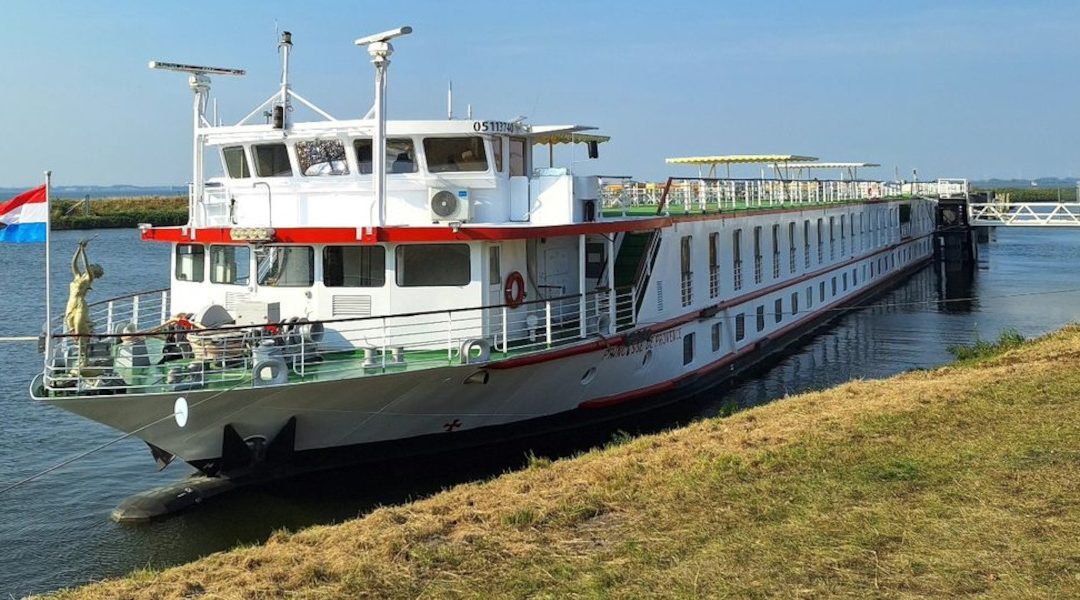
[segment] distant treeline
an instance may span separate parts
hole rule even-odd
[[[134,227],[141,223],[148,223],[158,226],[173,226],[186,224],[188,220],[188,201],[186,197],[134,197],[128,198],[95,199],[90,201],[88,210],[84,200],[55,200],[52,204],[52,226],[53,230],[78,229],[115,228]]]
[[[1056,188],[1024,187],[1022,188],[977,188],[973,191],[988,191],[995,192],[1000,200],[1003,195],[1008,194],[1011,202],[1055,202],[1059,200],[1073,202],[1078,198],[1076,188]]]

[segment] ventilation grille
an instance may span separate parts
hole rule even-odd
[[[371,315],[371,297],[367,295],[334,295],[332,298],[332,315],[335,317],[347,317],[351,316],[366,317]]]

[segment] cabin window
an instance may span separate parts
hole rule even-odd
[[[782,299],[776,299],[774,302],[774,320],[777,324],[781,322],[783,318],[783,304]]]
[[[344,175],[349,174],[344,145],[339,139],[323,139],[321,140],[307,140],[299,141],[295,144],[300,170],[303,176],[321,176]]]
[[[789,222],[788,227],[789,253],[789,273],[796,273],[796,222]]]
[[[806,305],[809,310],[813,305],[813,290],[812,286],[808,286],[805,291],[805,297]]]
[[[692,300],[693,281],[692,277],[691,262],[692,255],[691,250],[692,236],[684,236],[681,240],[681,294],[682,306],[687,306],[691,304]]]
[[[819,283],[819,301],[823,303],[826,299],[825,286],[825,282],[823,281]]]
[[[249,178],[251,174],[243,146],[230,146],[222,149],[222,154],[228,174],[230,178]]]
[[[835,297],[837,293],[837,279],[834,275],[831,279],[831,294],[834,298]]]
[[[765,327],[765,309],[764,305],[759,305],[756,309],[756,330],[759,332],[763,331]]]
[[[798,292],[791,293],[791,313],[793,316],[798,314],[799,310],[799,296]]]
[[[304,287],[311,286],[314,282],[314,249],[307,246],[264,246],[255,248],[255,256],[257,268],[257,281],[260,286],[275,287]]]
[[[735,317],[735,341],[737,342],[743,340],[745,337],[745,313],[738,313]]]
[[[451,138],[425,138],[423,142],[428,168],[432,173],[459,172],[485,172],[488,168],[483,138],[475,136]]]
[[[492,139],[492,149],[495,168],[496,172],[503,172],[503,137],[497,136]]]
[[[523,138],[509,138],[509,176],[522,176],[526,175],[526,140]]]
[[[688,365],[694,360],[694,353],[695,333],[689,333],[683,337],[683,365]]]
[[[204,246],[196,244],[178,244],[175,249],[175,279],[179,281],[200,282],[204,281],[205,250]]]
[[[417,172],[417,164],[414,144],[412,138],[387,138],[386,143],[385,163],[386,165],[385,172],[390,174],[413,173]],[[371,138],[355,139],[353,143],[357,158],[358,170],[360,174],[371,174],[373,170],[373,147]]]
[[[716,298],[719,294],[719,269],[718,265],[719,255],[719,234],[714,232],[709,234],[709,244],[708,248],[709,258],[709,292],[710,298]]]
[[[421,245],[401,245],[396,247],[396,282],[399,287],[429,286],[466,286],[471,280],[470,247],[466,244],[423,244]]]
[[[732,253],[733,261],[733,288],[736,292],[742,288],[741,239],[742,229],[736,229],[732,235],[732,245],[733,249]]]
[[[385,283],[385,248],[381,246],[327,246],[323,252],[323,284],[328,287],[382,287]]]
[[[266,144],[253,147],[256,163],[256,171],[259,177],[289,177],[293,175],[286,144]]]
[[[763,268],[762,245],[761,239],[762,235],[762,226],[756,226],[753,230],[754,269],[754,281],[756,285],[762,283],[763,277]]]
[[[212,283],[246,285],[250,282],[250,248],[246,246],[212,245],[210,249],[210,279]]]
[[[720,350],[722,343],[722,322],[717,322],[711,325],[711,335],[712,351],[716,352]]]

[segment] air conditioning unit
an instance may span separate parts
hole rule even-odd
[[[430,215],[433,222],[467,222],[471,217],[471,203],[468,189],[453,189],[429,188],[429,203]]]

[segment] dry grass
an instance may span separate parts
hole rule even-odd
[[[345,524],[274,536],[263,545],[213,555],[192,564],[58,593],[59,598],[369,598],[816,597],[1080,597],[1080,329],[1071,328],[982,361],[875,381],[858,381],[662,434],[644,437],[567,461],[534,460],[530,468],[488,482],[465,485],[416,503],[382,509]]]

